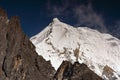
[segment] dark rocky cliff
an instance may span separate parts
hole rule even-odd
[[[71,62],[65,61],[63,62],[60,67],[56,72],[56,74],[54,74],[55,72],[54,68],[51,65],[49,61],[45,61],[41,56],[38,56],[33,45],[30,41],[28,37],[24,34],[20,26],[20,22],[18,17],[13,17],[9,20],[8,20],[6,12],[2,9],[0,7],[0,80],[102,80],[101,78],[92,71],[84,64],[80,64],[77,62],[73,64],[69,63]]]
[[[54,72],[54,70],[51,65],[50,62],[45,61],[40,55],[39,57],[35,51],[35,48],[32,43],[31,43],[29,39],[22,31],[20,26],[20,22],[18,17],[13,17],[9,20],[7,19],[7,15],[5,11],[2,9],[0,9],[0,80],[50,80]]]

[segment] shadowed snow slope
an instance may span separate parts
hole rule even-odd
[[[104,79],[109,80],[116,80],[114,79],[120,80],[119,78],[120,74],[120,40],[108,34],[104,34],[92,29],[85,27],[80,27],[76,28],[59,21],[57,18],[54,18],[52,23],[51,23],[41,32],[34,36],[30,39],[35,46],[36,46],[36,50],[39,55],[44,56],[42,57],[48,61],[49,60],[50,60],[53,67],[57,70],[60,65],[64,59],[65,60],[69,61],[72,63],[76,62],[74,61],[79,61],[79,63],[83,63],[85,64],[93,71]]]

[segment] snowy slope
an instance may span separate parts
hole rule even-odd
[[[80,27],[76,28],[59,21],[57,18],[54,18],[52,23],[51,23],[41,32],[34,36],[30,39],[35,46],[36,46],[36,50],[38,54],[43,56],[46,60],[50,60],[53,67],[57,70],[63,60],[67,60],[72,62],[73,64],[75,61],[79,61],[80,63],[84,63],[88,65],[89,68],[99,75],[104,79],[109,80],[120,80],[120,44],[120,40],[108,34],[104,34],[92,29],[90,29],[86,27]]]

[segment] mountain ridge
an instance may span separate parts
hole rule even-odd
[[[93,71],[103,78],[104,78],[108,77],[108,73],[104,74],[104,70],[105,66],[109,66],[109,68],[114,70],[112,74],[113,74],[114,77],[109,77],[109,79],[113,79],[115,77],[117,77],[119,80],[120,70],[119,71],[120,64],[118,64],[120,61],[119,57],[120,57],[119,51],[120,49],[120,40],[114,37],[109,34],[103,33],[101,33],[96,30],[91,29],[86,27],[85,28],[81,27],[75,28],[69,25],[59,21],[57,18],[54,18],[52,22],[41,32],[34,36],[30,39],[35,46],[36,46],[36,50],[38,54],[43,56],[46,60],[50,60],[53,67],[57,70],[64,59],[73,63],[77,60],[80,62],[78,63],[84,63]],[[41,39],[42,38],[38,35],[46,36],[45,37]],[[43,51],[46,54],[42,54]],[[41,33],[46,33],[44,34]],[[47,33],[47,37],[46,35]],[[40,43],[39,41],[40,39]],[[56,61],[56,65],[55,63]]]

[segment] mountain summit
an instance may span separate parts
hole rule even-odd
[[[96,30],[91,29],[86,27],[74,27],[59,21],[57,18],[54,18],[52,22],[42,31],[30,39],[35,46],[36,48],[36,52],[43,57],[46,61],[50,61],[53,67],[54,67],[57,71],[63,61],[68,61],[74,64],[77,62],[81,64],[85,64],[86,65],[94,72],[101,77],[106,80],[120,80],[120,40],[114,37],[109,34],[101,33]]]
[[[54,22],[60,22],[58,18],[54,18],[53,21]]]

